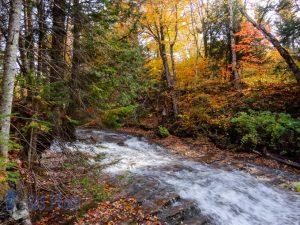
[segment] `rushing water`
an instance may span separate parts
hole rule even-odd
[[[92,130],[78,130],[78,137],[82,140],[87,139],[91,136],[96,137],[99,143],[93,144],[89,144],[84,141],[78,141],[67,146],[70,149],[76,149],[96,154],[106,154],[105,160],[100,163],[112,164],[104,170],[112,175],[126,172],[130,172],[134,175],[150,177],[173,189],[184,199],[188,199],[194,201],[204,214],[208,215],[213,219],[216,224],[225,225],[300,225],[300,196],[296,194],[269,186],[259,181],[245,173],[237,171],[227,171],[222,169],[218,169],[199,163],[180,158],[170,153],[162,147],[148,142],[144,139],[122,134]],[[54,143],[53,149],[58,148]]]

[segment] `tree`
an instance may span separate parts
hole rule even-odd
[[[15,0],[11,2],[11,7],[9,23],[8,39],[6,45],[5,57],[4,64],[4,70],[2,84],[2,91],[1,106],[0,110],[2,118],[1,121],[1,130],[2,140],[0,144],[0,152],[3,157],[7,160],[8,151],[8,147],[10,128],[10,119],[12,108],[13,98],[14,94],[14,90],[15,76],[17,72],[17,68],[16,66],[18,46],[19,39],[20,25],[20,20],[22,5],[22,0]]]
[[[263,34],[272,44],[274,46],[285,61],[294,75],[299,85],[300,85],[300,70],[288,51],[283,47],[279,41],[274,35],[267,31],[267,29],[262,25],[258,23],[249,16],[246,12],[243,7],[239,7],[240,11],[254,27],[261,31]]]
[[[238,73],[237,66],[237,62],[236,47],[236,43],[233,29],[234,27],[234,22],[233,9],[233,5],[232,0],[228,0],[229,12],[229,21],[230,37],[231,45],[232,63],[232,80],[234,84],[235,88],[239,90],[241,88],[240,83],[240,77]]]
[[[71,94],[74,104],[70,104],[70,108],[71,106],[73,107],[68,110],[73,110],[75,106],[81,104],[79,93],[79,92],[73,90],[78,90],[79,85],[78,84],[79,80],[79,76],[80,56],[80,33],[82,28],[81,27],[81,21],[82,20],[78,19],[83,17],[83,15],[81,12],[81,6],[79,0],[74,0],[73,11],[73,40],[73,48],[72,46],[73,53],[72,60],[71,81],[71,88],[72,86]]]
[[[175,118],[179,113],[179,109],[178,109],[176,96],[174,90],[176,83],[176,75],[174,55],[174,46],[177,40],[178,30],[178,14],[179,16],[178,7],[178,1],[173,2],[165,2],[158,0],[149,0],[145,5],[145,11],[146,17],[143,26],[146,30],[146,33],[150,35],[154,39],[158,45],[159,52],[162,62],[164,71],[164,75],[167,83],[167,87],[170,93],[172,99],[173,111]],[[166,36],[169,36],[171,60],[172,66],[173,77],[171,77],[171,73],[167,55],[167,41]],[[174,37],[172,41],[170,36],[173,31]],[[175,19],[170,15],[175,14]],[[173,19],[175,20],[175,24],[172,20]],[[174,29],[171,28],[174,27]]]
[[[239,56],[239,67],[256,69],[258,73],[262,71],[261,68],[266,62],[268,58],[267,56],[267,52],[271,47],[269,42],[262,34],[258,29],[254,28],[251,23],[247,22],[243,22],[241,25],[241,30],[233,35],[239,39],[239,41],[236,45],[236,50]]]
[[[169,43],[170,53],[171,63],[173,79],[173,86],[176,86],[176,82],[177,78],[176,73],[175,61],[174,54],[174,47],[176,43],[178,36],[179,29],[178,28],[179,19],[178,16],[178,2],[175,2],[174,7],[175,20],[174,29],[174,36],[173,41],[169,31],[168,33]],[[178,110],[176,108],[176,115],[178,114]]]
[[[192,1],[193,0],[189,0],[190,12],[191,22],[192,24],[191,31],[194,41],[194,42],[196,49],[195,70],[195,78],[197,79],[199,75],[199,61],[201,54],[201,48],[199,42],[200,37],[199,33],[200,33],[198,29],[196,23],[197,25],[196,15],[194,7],[195,7]],[[200,15],[202,15],[200,8],[199,11]],[[197,3],[199,3],[198,1]]]
[[[299,9],[296,4],[297,0],[280,0],[279,3],[276,8],[276,12],[278,12],[279,18],[277,22],[276,20],[276,24],[281,40],[280,40],[284,47],[288,48],[288,49],[292,50],[293,54],[300,50],[299,43],[300,45],[300,18],[298,13]]]
[[[53,25],[52,29],[51,58],[51,64],[50,79],[52,90],[53,104],[53,115],[54,129],[54,133],[60,137],[68,138],[73,136],[71,127],[66,124],[65,111],[68,103],[69,89],[66,90],[64,86],[67,83],[65,82],[66,76],[66,56],[65,58],[66,44],[67,33],[66,24],[66,9],[67,7],[66,0],[54,0],[53,5],[52,11]]]

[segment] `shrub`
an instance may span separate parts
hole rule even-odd
[[[169,136],[170,134],[167,128],[163,126],[159,126],[158,129],[159,127],[159,136],[163,138],[165,138]]]
[[[121,127],[123,122],[127,119],[132,116],[135,111],[136,107],[136,106],[131,105],[129,106],[120,108],[107,111],[104,118],[103,123],[106,127],[113,128],[117,128]]]
[[[197,123],[203,122],[206,123],[210,120],[210,116],[208,114],[208,109],[210,108],[200,107],[202,106],[198,106],[196,107],[192,107],[190,111],[190,115],[193,120]]]
[[[300,182],[294,182],[293,185],[294,189],[298,192],[300,193]]]
[[[260,149],[264,147],[268,149],[276,151],[282,154],[288,154],[286,153],[296,154],[300,153],[300,120],[292,118],[289,114],[283,114],[285,113],[278,114],[267,111],[258,112],[254,111],[249,111],[249,113],[243,112],[239,113],[237,117],[231,119],[231,126],[237,137],[237,141],[243,149],[249,148],[256,149]]]
[[[209,106],[210,104],[210,96],[206,94],[199,94],[193,98],[192,101],[192,105]]]
[[[174,134],[183,137],[196,137],[199,132],[199,125],[203,125],[193,119],[189,114],[180,114],[177,119],[170,127],[170,128]]]

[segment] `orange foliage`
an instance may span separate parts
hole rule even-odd
[[[267,59],[265,55],[264,54],[266,49],[269,49],[271,45],[270,44],[268,40],[264,37],[260,31],[256,29],[253,25],[248,22],[243,22],[245,23],[241,23],[241,30],[234,35],[241,38],[241,39],[237,45],[236,46],[236,51],[242,55],[242,61],[244,61],[250,63],[260,64],[264,63]]]

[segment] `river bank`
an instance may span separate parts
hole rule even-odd
[[[233,169],[244,171],[254,176],[258,179],[264,181],[282,188],[295,191],[292,184],[296,182],[300,181],[300,170],[283,164],[271,159],[266,158],[254,153],[220,149],[206,138],[188,138],[171,135],[165,138],[161,138],[157,135],[157,131],[154,129],[149,129],[145,130],[137,127],[125,127],[118,129],[118,131],[145,138],[150,141],[161,145],[173,153],[181,155],[195,161],[219,167],[230,167]]]

